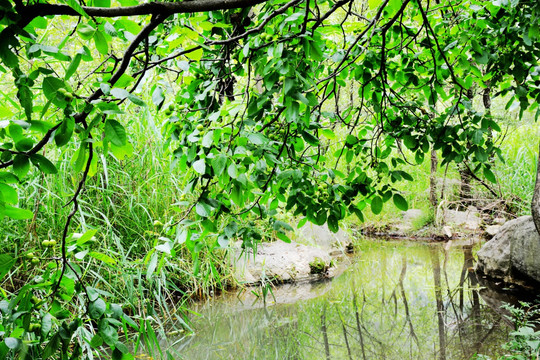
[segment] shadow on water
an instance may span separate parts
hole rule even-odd
[[[163,346],[179,359],[442,359],[468,359],[476,353],[497,357],[511,330],[501,315],[487,304],[494,299],[491,293],[486,304],[480,292],[482,288],[472,270],[474,259],[472,246],[446,248],[439,244],[426,244],[364,240],[360,244],[349,268],[331,282],[280,287],[274,290],[275,299],[268,300],[275,305],[264,307],[248,290],[241,295],[230,294],[194,307],[193,311],[201,314],[192,318],[195,333],[170,339]]]

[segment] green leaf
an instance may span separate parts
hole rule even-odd
[[[92,338],[90,342],[90,346],[95,349],[103,345],[103,339],[99,334],[95,334]]]
[[[284,92],[283,90],[284,95],[287,95],[291,90],[294,86],[295,84],[295,80],[291,78],[286,78],[284,84]]]
[[[497,182],[495,174],[494,174],[490,168],[486,166],[486,167],[483,168],[483,173],[486,179],[491,182],[496,184]]]
[[[56,98],[56,94],[59,89],[61,88],[65,88],[65,84],[64,81],[55,77],[49,76],[44,79],[42,84],[42,88],[43,92],[47,99],[52,101]]]
[[[163,103],[165,99],[165,98],[163,94],[163,89],[159,86],[157,87],[156,87],[152,94],[152,101],[155,106],[159,109]]]
[[[305,141],[311,145],[314,146],[318,146],[319,144],[319,139],[308,132],[306,131],[302,131],[301,134]]]
[[[478,129],[479,130],[475,130],[473,134],[472,140],[474,144],[479,145],[482,143],[483,139],[483,133],[482,131]]]
[[[282,221],[276,220],[273,225],[273,229],[277,231],[292,231],[293,229],[290,225]]]
[[[0,182],[0,194],[1,194],[4,201],[9,204],[17,204],[18,200],[17,192],[16,189],[4,183]]]
[[[77,0],[63,0],[61,1],[65,3],[68,5],[78,13],[83,16],[87,18],[88,18],[88,16],[84,9],[81,6]]]
[[[416,148],[417,144],[418,144],[416,138],[415,138],[412,136],[407,135],[403,137],[403,140],[404,144],[407,148],[412,150],[412,149]]]
[[[484,149],[480,147],[477,147],[475,151],[475,155],[478,161],[481,162],[485,162],[488,160],[488,156]]]
[[[383,204],[382,198],[378,196],[374,196],[374,197],[371,201],[371,210],[373,213],[373,214],[377,215],[382,212]]]
[[[4,215],[13,219],[18,220],[25,220],[30,219],[33,217],[33,213],[30,211],[26,209],[17,208],[9,205],[6,205],[4,209]]]
[[[96,259],[108,264],[113,265],[117,263],[117,261],[111,257],[105,254],[93,251],[89,253],[88,254],[88,255]]]
[[[116,87],[110,90],[110,95],[111,95],[121,100],[128,98],[130,94],[126,89]]]
[[[212,146],[213,142],[213,137],[214,135],[213,130],[211,130],[204,134],[201,144],[202,146],[206,148],[210,148]]]
[[[262,145],[268,142],[268,140],[263,134],[257,133],[251,133],[247,135],[247,136],[250,142],[254,144],[255,145]]]
[[[339,226],[338,219],[332,214],[328,216],[327,221],[328,228],[334,233],[337,233],[339,230]]]
[[[193,51],[186,53],[186,57],[194,61],[200,61],[203,55],[203,50],[204,49],[200,48]]]
[[[421,164],[424,160],[424,156],[425,158],[424,152],[421,150],[417,150],[415,154],[415,160],[417,164]]]
[[[7,254],[0,254],[0,280],[2,280],[5,275],[9,272],[15,263],[15,260],[11,255]]]
[[[89,308],[88,307],[89,314],[92,319],[97,320],[105,313],[106,309],[106,303],[100,298],[99,298],[95,301],[90,303]]]
[[[45,347],[43,351],[43,359],[47,359],[50,357],[59,349],[61,340],[59,333],[56,333],[49,341],[47,345]]]
[[[408,209],[408,204],[405,198],[401,195],[397,193],[394,193],[393,197],[393,201],[396,207],[401,210],[403,211],[407,211]]]
[[[82,58],[82,54],[81,53],[77,53],[70,64],[66,71],[64,78],[66,81],[70,79],[77,70],[80,64]]]
[[[281,232],[277,232],[276,235],[278,238],[279,239],[286,243],[291,243],[291,240],[285,233]]]
[[[8,337],[6,338],[5,338],[4,342],[9,349],[15,350],[15,351],[20,349],[22,345],[22,341],[19,339],[12,337]]]
[[[75,234],[71,237],[75,239],[76,239],[76,244],[77,246],[81,246],[85,244],[85,243],[89,241],[94,237],[98,230],[96,229],[92,229],[87,231],[80,237],[74,235],[77,235]]]
[[[34,95],[31,90],[28,86],[20,86],[17,93],[17,96],[19,100],[21,105],[25,111],[26,118],[30,121],[31,121],[31,117],[33,109],[33,101]]]
[[[45,174],[56,174],[57,170],[55,166],[52,162],[42,155],[38,154],[33,154],[30,158],[33,164],[39,168],[39,170]]]
[[[157,267],[158,260],[158,253],[154,252],[151,257],[147,267],[146,277],[149,279],[151,278],[155,271]]]
[[[230,177],[234,179],[237,179],[238,176],[236,164],[234,162],[230,164],[227,171]]]
[[[196,204],[196,213],[202,217],[210,217],[211,213],[211,207],[207,204],[200,202]]]
[[[75,171],[79,172],[82,171],[82,170],[87,159],[86,155],[87,143],[83,142],[82,141],[79,148],[74,155],[75,160],[74,167]]]
[[[106,120],[104,131],[105,131],[105,138],[113,144],[117,146],[122,146],[126,144],[127,138],[125,129],[122,124],[115,120]]]
[[[205,159],[199,159],[192,164],[193,169],[198,173],[202,175],[204,175],[206,170],[206,166]]]
[[[96,48],[102,55],[107,56],[109,50],[108,43],[105,37],[101,32],[97,31],[96,30],[93,37]]]
[[[227,162],[227,158],[225,154],[220,154],[212,160],[212,166],[214,170],[215,176],[219,177],[223,172],[225,168]]]
[[[135,95],[131,93],[128,93],[127,98],[134,104],[140,106],[146,106],[146,104],[142,99]]]
[[[28,157],[24,155],[19,154],[15,156],[13,166],[13,171],[17,176],[20,180],[21,180],[25,177],[29,170],[30,166],[30,161]]]
[[[103,339],[105,343],[106,343],[110,346],[114,346],[114,345],[118,340],[118,334],[116,329],[110,325],[106,319],[102,319],[98,327],[99,332],[98,332]]]
[[[42,325],[41,331],[42,335],[46,336],[51,331],[52,327],[52,315],[49,313],[48,313],[44,315],[41,322],[41,327]]]
[[[68,143],[72,136],[75,124],[75,121],[73,117],[69,116],[64,119],[60,126],[56,131],[55,136],[55,142],[58,147],[64,146]]]

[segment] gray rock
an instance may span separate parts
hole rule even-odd
[[[425,215],[424,214],[424,212],[420,209],[409,209],[409,210],[402,212],[402,218],[403,222],[406,222],[411,223]]]
[[[415,221],[423,216],[424,216],[424,212],[419,209],[409,209],[409,210],[402,212],[402,218],[399,223],[394,225],[395,230],[399,233],[405,233],[413,230]]]
[[[259,244],[255,256],[250,248],[243,253],[239,243],[235,244],[233,263],[234,261],[236,279],[241,282],[248,283],[257,283],[263,281],[281,281],[286,282],[307,279],[313,276],[310,264],[319,263],[324,263],[324,266],[330,267],[332,260],[327,250],[325,250],[296,243],[287,243],[280,241]]]
[[[523,279],[531,279],[540,283],[540,236],[537,232],[531,216],[524,216],[508,222],[503,225],[493,239],[485,244],[477,253],[478,258],[477,269],[494,278],[500,278],[513,283],[514,278]]]
[[[477,265],[477,269],[490,276],[496,278],[504,278],[510,275],[511,264],[510,259],[510,237],[502,235],[506,233],[505,229],[501,229],[498,235],[490,241],[483,245],[481,249],[477,252],[478,261]]]
[[[445,209],[444,214],[444,223],[450,225],[460,226],[465,228],[469,230],[478,230],[482,221],[477,209],[471,206],[467,211],[462,211]]]
[[[495,236],[499,231],[501,229],[502,225],[490,225],[485,228],[485,233],[491,237]]]
[[[332,233],[328,228],[326,224],[319,226],[309,222],[300,229],[300,235],[302,242],[335,252],[336,250],[342,252],[351,241],[347,233],[341,229],[336,233]]]
[[[448,238],[452,238],[453,236],[453,234],[450,226],[443,226],[443,230],[442,228],[444,235]]]

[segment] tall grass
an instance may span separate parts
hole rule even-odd
[[[536,168],[538,156],[538,139],[540,139],[540,124],[535,122],[528,121],[514,125],[510,125],[507,130],[508,131],[501,145],[502,155],[505,160],[504,162],[497,160],[495,168],[503,198],[509,199],[515,208],[517,215],[521,215],[530,214],[530,205],[533,193],[536,176]]]
[[[231,270],[223,250],[210,252],[207,247],[202,249],[196,260],[183,244],[175,244],[175,249],[170,255],[156,250],[156,246],[170,238],[174,241],[175,234],[170,224],[179,219],[179,209],[171,205],[178,202],[186,181],[183,174],[171,166],[171,158],[163,142],[160,131],[148,113],[140,113],[138,118],[127,125],[129,140],[133,147],[133,154],[123,159],[98,154],[98,169],[95,175],[88,179],[85,189],[79,199],[80,208],[69,231],[83,233],[90,229],[96,229],[97,233],[88,250],[108,257],[106,262],[87,255],[84,259],[71,259],[83,269],[85,284],[104,292],[111,302],[122,304],[129,313],[143,315],[158,309],[163,316],[170,317],[181,311],[185,302],[194,295],[201,296],[209,294],[215,289],[231,284]],[[77,144],[51,155],[57,159],[58,176],[44,176],[36,172],[29,175],[19,192],[20,206],[36,211],[34,220],[26,221],[3,220],[0,224],[0,250],[18,256],[31,251],[44,260],[42,264],[25,272],[17,272],[21,279],[10,279],[0,284],[0,288],[13,290],[40,273],[51,258],[51,252],[40,245],[44,239],[60,240],[67,215],[73,207],[66,205],[77,187],[79,179],[72,171],[71,159]],[[193,270],[195,261],[199,261],[200,270],[196,275]],[[152,261],[157,262],[152,271],[148,271]],[[52,255],[59,256],[59,246]],[[165,225],[155,226],[155,220]]]

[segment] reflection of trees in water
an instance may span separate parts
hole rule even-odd
[[[492,355],[482,344],[487,343],[498,350],[507,338],[507,330],[497,331],[501,317],[484,305],[478,294],[477,279],[470,270],[473,265],[473,247],[465,247],[461,249],[445,250],[440,246],[408,246],[387,244],[368,245],[356,263],[341,277],[333,281],[331,290],[324,296],[297,304],[223,314],[223,309],[215,311],[220,320],[210,317],[203,326],[205,334],[199,333],[192,344],[181,351],[186,359],[360,359],[469,359],[477,352]]]
[[[454,359],[468,359],[476,353],[485,352],[482,345],[489,341],[490,337],[496,336],[496,330],[500,324],[500,316],[481,304],[475,274],[471,271],[474,263],[472,246],[462,247],[462,262],[448,267],[448,249],[444,250],[441,246],[431,246],[429,252],[429,260],[422,265],[430,267],[432,290],[424,304],[416,298],[410,304],[411,284],[415,273],[408,274],[408,255],[401,255],[401,268],[398,276],[393,285],[391,280],[396,278],[397,272],[389,266],[393,259],[383,257],[377,263],[381,271],[380,278],[385,279],[378,289],[366,289],[361,284],[357,285],[362,279],[357,277],[351,281],[350,295],[336,304],[333,308],[323,306],[319,314],[321,327],[303,331],[312,341],[313,348],[320,344],[320,358],[333,359],[393,359],[402,358],[419,359],[423,358]],[[303,358],[310,358],[308,353],[303,352]],[[494,340],[501,344],[505,340],[503,335],[500,341]],[[394,288],[388,296],[389,285]]]

